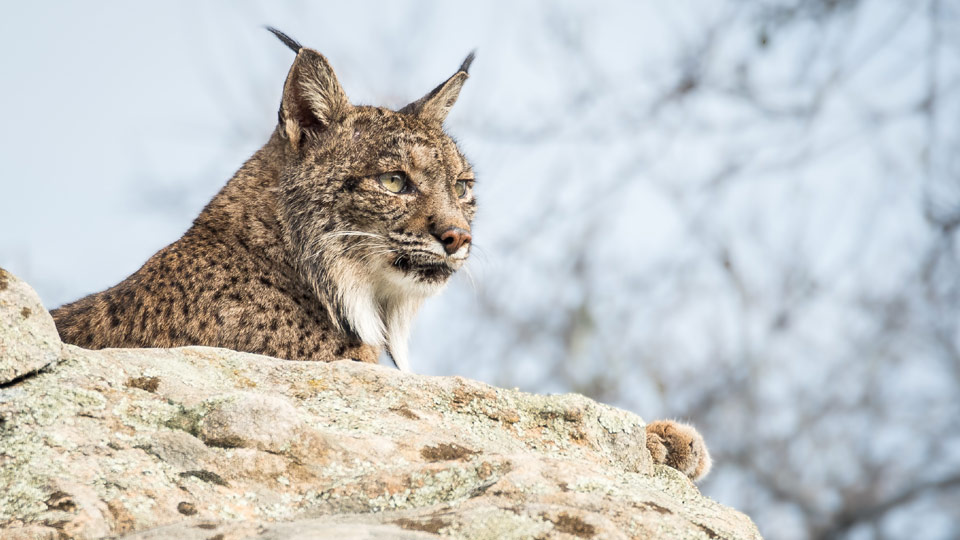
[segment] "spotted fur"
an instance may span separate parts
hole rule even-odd
[[[441,126],[465,81],[472,56],[447,81],[399,111],[350,104],[326,58],[274,30],[297,54],[286,80],[276,129],[264,147],[254,154],[197,217],[190,229],[178,240],[152,256],[137,272],[113,287],[52,311],[63,341],[88,348],[135,347],[216,346],[298,360],[330,361],[345,358],[374,363],[385,346],[400,369],[409,369],[406,344],[411,322],[424,299],[438,292],[469,255],[469,242],[448,254],[439,236],[447,229],[468,231],[475,212],[472,167]],[[410,192],[392,193],[377,179],[382,173],[401,172],[409,179]],[[462,197],[457,194],[456,182],[467,181],[468,188]]]

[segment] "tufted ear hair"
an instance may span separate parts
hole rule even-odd
[[[326,58],[317,51],[303,47],[297,42],[285,34],[271,27],[266,28],[297,54],[286,80],[278,119],[281,129],[293,146],[298,146],[305,131],[326,129],[330,125],[343,119],[352,107]]]
[[[422,98],[403,107],[399,112],[418,116],[426,120],[442,124],[458,97],[462,86],[469,76],[468,71],[475,57],[475,51],[473,51],[465,59],[457,72]]]

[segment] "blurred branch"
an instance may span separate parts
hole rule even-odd
[[[877,500],[858,501],[850,503],[844,510],[831,517],[829,525],[818,530],[814,529],[811,538],[833,539],[840,537],[855,527],[865,523],[876,523],[881,518],[896,508],[910,504],[920,497],[936,495],[940,492],[960,489],[960,474],[931,481],[922,481],[915,483],[891,496]],[[870,499],[873,497],[864,497]]]

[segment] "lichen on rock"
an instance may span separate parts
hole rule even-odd
[[[644,422],[637,416],[576,395],[543,396],[496,388],[458,377],[426,377],[356,362],[305,363],[212,348],[87,350],[61,344],[49,315],[27,285],[0,269],[0,538],[280,538],[527,538],[760,538],[750,519],[703,496],[683,474],[652,463],[645,445]]]
[[[60,356],[60,342],[53,321],[32,289],[28,285],[0,267],[0,385],[6,384],[35,372],[55,362]]]

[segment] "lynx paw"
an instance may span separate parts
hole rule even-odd
[[[655,463],[664,464],[679,470],[692,480],[696,481],[706,476],[710,470],[712,463],[709,453],[702,437],[692,426],[674,421],[661,420],[650,423],[646,427],[646,443]]]

